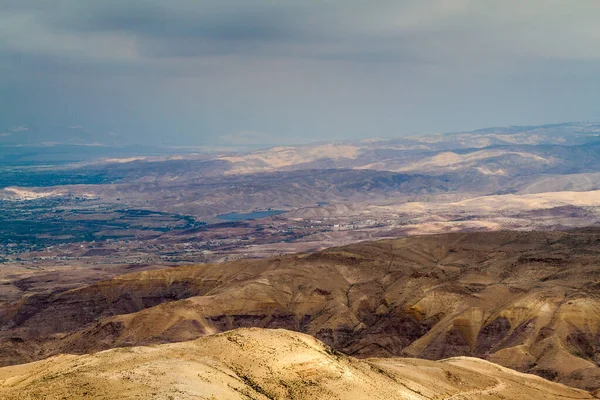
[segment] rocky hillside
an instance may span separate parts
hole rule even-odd
[[[0,305],[1,338],[0,359],[4,365],[39,359],[59,352],[82,353],[114,347],[184,341],[240,327],[284,328],[310,334],[344,353],[359,357],[387,357],[408,356],[439,360],[459,356],[480,357],[520,371],[533,373],[554,381],[589,390],[600,388],[600,230],[585,231],[464,233],[416,237],[358,244],[310,254],[300,254],[264,260],[246,260],[222,264],[189,266],[129,274],[76,289],[27,297],[17,302]]]
[[[531,375],[521,374],[485,361],[469,358],[454,358],[438,362],[398,358],[358,360],[341,354],[310,336],[283,330],[241,329],[188,342],[150,347],[138,347],[112,350],[85,356],[63,355],[31,364],[0,369],[0,397],[7,400],[48,399],[137,399],[141,398],[164,399],[253,399],[258,400],[271,399],[382,399],[525,399],[591,399],[589,393],[553,383]]]

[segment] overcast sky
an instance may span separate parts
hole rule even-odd
[[[533,124],[600,119],[600,0],[374,0],[370,1],[336,0],[269,1],[235,0],[0,0],[0,143],[29,142],[131,143],[181,145],[274,144],[393,136],[465,130],[500,125]]]

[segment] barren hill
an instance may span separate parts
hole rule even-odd
[[[358,360],[339,353],[308,335],[282,330],[241,329],[188,342],[150,347],[138,347],[112,350],[84,356],[61,355],[47,360],[19,366],[0,369],[0,397],[7,400],[48,399],[127,399],[142,398],[165,399],[345,399],[495,399],[590,399],[589,393],[550,382],[537,377],[518,373],[481,360],[466,358],[455,358],[436,362],[411,359],[380,359]]]
[[[534,373],[552,380],[588,390],[599,389],[600,383],[600,231],[592,229],[586,231],[465,233],[415,237],[357,244],[310,254],[300,254],[264,260],[247,260],[221,264],[190,266],[130,274],[77,289],[30,297],[0,307],[2,335],[1,360],[5,365],[38,359],[60,352],[81,353],[115,347],[183,341],[240,327],[283,328],[308,333],[347,354],[362,357],[394,357],[404,355],[433,359],[466,356],[480,357],[520,371]]]

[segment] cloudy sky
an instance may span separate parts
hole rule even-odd
[[[176,145],[277,144],[378,137],[465,130],[498,125],[533,124],[600,119],[600,0],[376,0],[370,1],[336,0],[267,1],[235,0],[0,0],[0,143],[24,142],[130,143]]]

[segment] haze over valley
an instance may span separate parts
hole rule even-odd
[[[600,123],[567,123],[533,127],[490,128],[468,133],[273,148],[245,153],[214,153],[129,157],[120,159],[98,158],[55,164],[34,165],[35,153],[30,153],[30,165],[3,166],[0,194],[3,220],[1,256],[8,262],[43,260],[43,264],[96,263],[96,255],[102,255],[102,263],[136,262],[145,263],[214,261],[318,249],[370,239],[441,232],[509,229],[548,230],[591,225],[597,222],[600,203]],[[44,153],[43,148],[30,150]]]
[[[599,0],[324,0],[169,0],[0,0],[0,400],[533,400],[600,399],[600,24]]]
[[[192,349],[204,342],[185,342],[238,328],[279,328],[310,334],[326,344],[312,343],[294,357],[324,357],[319,345],[368,362],[347,358],[319,362],[335,369],[356,368],[367,386],[383,380],[417,379],[406,389],[389,387],[390,393],[428,397],[418,368],[435,368],[452,379],[442,393],[476,397],[482,393],[518,399],[512,382],[556,394],[569,388],[529,382],[508,370],[489,384],[459,389],[453,385],[488,364],[454,357],[476,357],[582,390],[568,395],[579,399],[599,389],[600,294],[597,245],[600,235],[600,194],[599,123],[570,123],[535,127],[494,128],[459,134],[272,148],[250,152],[139,156],[120,159],[90,158],[53,164],[33,162],[4,167],[2,195],[0,317],[2,324],[0,364],[7,366],[41,360],[64,353],[81,355],[113,348],[183,342]],[[278,398],[285,392],[327,398],[339,397],[327,372],[315,369],[318,384],[286,383],[287,390],[265,379],[255,364],[234,368],[243,383],[228,383],[233,393],[219,392],[228,379],[210,371],[212,361],[201,369],[212,378],[190,386],[169,386],[159,390],[135,371],[130,393],[177,390],[181,399],[208,390],[230,399],[241,393]],[[87,373],[75,366],[75,356],[59,356],[51,362],[62,372],[75,392],[84,384],[98,396],[110,396],[110,387],[86,381]],[[239,331],[255,350],[267,348],[270,334],[297,341],[293,334],[266,331]],[[121,362],[134,366],[151,353],[170,360],[170,347],[135,350]],[[24,374],[22,379],[36,379],[38,367],[31,363],[31,369],[3,369],[0,374]],[[126,372],[106,369],[101,357],[81,361],[117,378]],[[9,379],[3,384],[7,399],[24,389]],[[43,390],[27,389],[31,399],[47,390],[62,396],[62,389],[44,385]],[[296,371],[295,361],[276,350],[287,371]],[[448,361],[429,366],[398,357]],[[366,389],[362,383],[354,388],[359,399]],[[453,375],[453,364],[458,362],[464,372]]]

